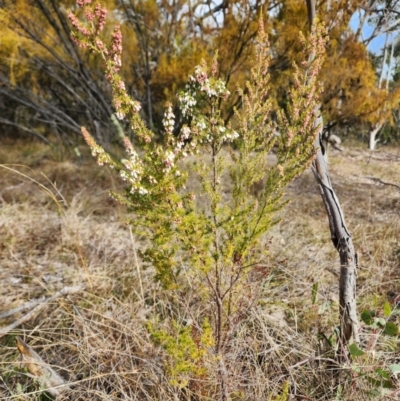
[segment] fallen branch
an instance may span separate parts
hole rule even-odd
[[[4,312],[0,314],[0,319],[4,319],[17,313],[32,309],[33,307],[46,301],[46,297],[40,297],[42,298],[33,299],[27,302],[20,306]]]
[[[399,189],[400,189],[400,185],[384,181],[381,179],[377,177],[369,176],[365,176],[365,178],[372,180],[377,181],[382,184],[390,186],[393,186]]]
[[[9,325],[0,329],[0,338],[6,335],[15,328],[31,319],[34,315],[48,303],[53,301],[61,297],[66,295],[70,295],[81,291],[84,289],[84,285],[78,285],[80,286],[69,287],[65,287],[50,297],[45,299],[38,305],[32,310],[22,317]],[[16,308],[12,310],[4,313],[5,315],[9,316],[15,313]]]
[[[21,338],[17,337],[16,342],[17,347],[22,357],[22,362],[34,378],[38,380],[43,390],[47,392],[54,397],[57,397],[61,392],[66,390],[68,387],[63,378],[56,373],[31,347],[24,342]]]

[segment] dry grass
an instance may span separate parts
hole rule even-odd
[[[182,389],[170,385],[164,371],[164,353],[150,341],[145,323],[166,300],[152,278],[152,272],[141,269],[136,250],[141,246],[140,239],[133,239],[125,220],[125,210],[108,198],[107,189],[118,190],[121,185],[107,169],[97,167],[91,159],[66,161],[37,145],[4,146],[0,151],[0,163],[24,164],[13,167],[35,181],[6,169],[0,168],[0,313],[18,306],[34,298],[51,295],[63,287],[85,283],[85,290],[47,305],[33,318],[0,340],[0,400],[45,400],[43,392],[21,367],[14,337],[18,334],[71,385],[60,400],[216,400],[217,366],[210,355],[207,374]],[[400,362],[399,338],[383,335],[381,330],[363,326],[361,336],[366,354],[341,368],[340,379],[343,385],[343,395],[338,387],[338,370],[326,338],[334,334],[338,313],[338,257],[330,241],[326,215],[312,175],[307,172],[290,185],[287,195],[292,201],[285,210],[282,222],[273,228],[264,241],[270,242],[270,269],[259,304],[249,315],[230,343],[225,362],[232,400],[339,400],[400,399],[396,377],[389,378],[393,387],[383,397],[379,384],[375,383],[377,369]],[[360,267],[358,282],[359,310],[374,310],[381,317],[384,303],[388,300],[396,312],[396,298],[400,293],[400,189],[369,178],[373,176],[400,186],[400,152],[394,149],[378,151],[371,156],[368,152],[354,148],[330,155],[330,171],[359,255]],[[313,305],[311,294],[313,283],[318,283],[318,298]],[[13,315],[0,322],[3,327],[22,315]],[[398,314],[389,318],[399,324]],[[281,394],[287,384],[289,395]],[[37,182],[44,185],[49,191],[43,190]]]

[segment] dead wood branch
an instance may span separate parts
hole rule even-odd
[[[27,368],[31,375],[38,380],[42,388],[47,392],[54,397],[57,397],[61,392],[66,390],[68,387],[63,378],[56,373],[31,347],[24,342],[21,338],[17,337],[16,340],[16,345],[22,357],[22,362]]]
[[[356,305],[357,254],[355,252],[351,236],[346,226],[343,213],[338,199],[332,187],[326,161],[324,157],[324,149],[322,141],[323,125],[320,105],[315,111],[315,124],[319,129],[315,144],[317,151],[315,159],[312,164],[312,171],[317,181],[328,217],[332,241],[339,254],[340,258],[339,296],[340,308],[340,342],[343,347],[338,356],[340,361],[345,353],[346,346],[350,341],[352,337],[357,344],[360,340],[358,330],[359,329]],[[311,29],[316,17],[315,0],[307,0],[307,4],[309,23]]]
[[[33,307],[46,301],[46,297],[42,297],[37,299],[33,299],[25,303],[24,304],[10,310],[0,313],[0,319],[4,319],[17,313],[32,309]]]
[[[28,321],[40,310],[47,304],[61,297],[66,295],[70,295],[81,291],[84,289],[84,285],[79,285],[77,286],[69,287],[65,287],[50,297],[45,299],[38,305],[32,310],[22,317],[9,325],[0,329],[0,338],[8,334],[12,330],[24,323]],[[9,311],[4,313],[9,315],[11,311]],[[17,313],[14,312],[10,314]]]
[[[372,180],[377,181],[382,184],[385,185],[389,186],[393,186],[399,189],[400,189],[400,185],[385,181],[377,177],[369,176],[365,176],[365,178]]]

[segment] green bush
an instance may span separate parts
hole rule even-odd
[[[292,89],[287,94],[287,109],[278,111],[275,123],[268,95],[268,65],[271,54],[261,21],[257,39],[254,43],[253,67],[245,88],[238,88],[241,98],[241,106],[231,124],[225,124],[221,117],[221,108],[229,95],[224,80],[218,76],[218,64],[216,58],[210,67],[204,63],[196,67],[185,88],[178,96],[180,108],[185,120],[181,129],[176,133],[175,116],[171,106],[167,105],[164,118],[164,135],[162,143],[157,142],[140,117],[140,105],[127,94],[119,73],[122,45],[119,27],[113,33],[111,46],[107,47],[98,36],[105,19],[104,10],[81,1],[87,20],[83,23],[71,14],[70,18],[74,27],[73,36],[78,44],[102,55],[105,63],[105,73],[113,89],[116,117],[129,121],[136,136],[134,143],[125,136],[124,143],[128,155],[126,159],[116,161],[98,145],[83,127],[83,135],[100,163],[114,167],[127,184],[126,192],[112,195],[128,206],[131,216],[129,221],[136,233],[146,240],[141,253],[142,260],[155,271],[154,278],[160,285],[159,314],[147,325],[153,341],[164,349],[166,370],[172,385],[185,386],[194,378],[207,375],[206,364],[216,365],[219,376],[219,392],[229,394],[224,365],[224,354],[236,332],[245,323],[248,312],[257,302],[266,273],[260,274],[266,251],[262,245],[262,237],[278,220],[277,212],[286,204],[283,198],[285,187],[309,166],[315,154],[314,144],[317,131],[314,115],[320,91],[317,78],[324,52],[323,28],[318,26],[307,39],[303,38],[304,60],[295,70]],[[267,163],[273,148],[277,163]],[[262,188],[256,196],[252,196],[255,185]],[[189,187],[192,182],[198,183],[194,192]]]

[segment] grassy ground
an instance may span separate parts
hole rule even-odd
[[[17,171],[0,167],[0,314],[33,299],[51,296],[64,287],[85,284],[85,290],[47,303],[27,321],[0,338],[0,399],[15,400],[45,399],[39,385],[22,367],[14,336],[19,335],[68,382],[69,387],[58,399],[85,400],[215,400],[205,389],[201,380],[183,389],[172,386],[165,375],[162,351],[151,342],[145,324],[162,293],[152,279],[151,271],[143,270],[137,256],[140,240],[133,238],[127,225],[124,207],[114,202],[108,195],[108,189],[118,190],[123,187],[113,172],[97,166],[90,156],[82,159],[33,144],[22,143],[17,146],[5,145],[0,150],[0,162]],[[270,249],[268,283],[261,299],[248,318],[247,328],[237,334],[227,355],[227,368],[232,400],[359,400],[400,399],[399,381],[389,367],[400,363],[399,337],[383,334],[383,326],[362,325],[361,336],[364,355],[356,357],[342,368],[339,387],[337,375],[332,369],[331,350],[328,342],[338,323],[338,256],[330,240],[326,214],[312,174],[308,171],[289,185],[287,196],[291,201],[282,214],[282,221],[265,237]],[[358,311],[374,311],[376,317],[399,324],[397,303],[400,299],[400,150],[383,148],[372,153],[353,147],[330,154],[330,172],[359,256],[358,295]],[[28,312],[24,311],[0,320],[0,329]],[[387,301],[391,308],[391,316],[384,316],[384,306]],[[313,284],[318,293],[312,297]],[[214,385],[208,378],[207,389]]]

